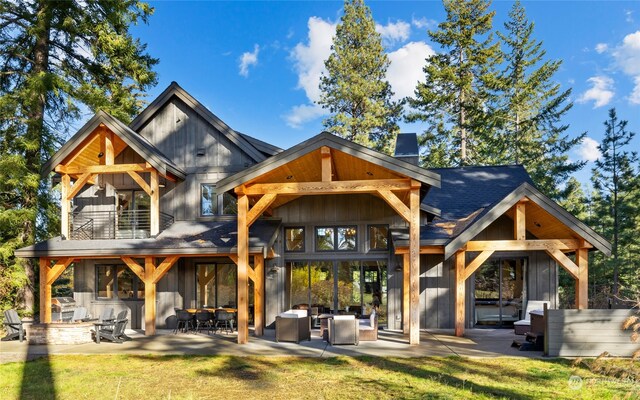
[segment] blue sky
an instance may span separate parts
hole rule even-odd
[[[150,1],[155,11],[148,24],[134,27],[132,33],[146,43],[150,54],[160,59],[158,67],[159,84],[149,92],[149,102],[174,80],[234,129],[286,149],[320,132],[322,128],[323,110],[313,104],[319,94],[317,85],[342,8],[342,1],[278,1],[245,2],[201,1],[196,2]],[[640,133],[640,2],[616,1],[524,1],[529,20],[535,22],[534,38],[543,41],[549,59],[563,59],[563,65],[554,78],[565,88],[573,88],[572,99],[575,105],[564,120],[572,136],[588,131],[588,138],[580,149],[571,152],[570,158],[592,160],[598,155],[595,147],[603,135],[603,124],[609,108],[615,107],[620,118],[629,120],[629,130]],[[382,35],[391,63],[387,76],[397,96],[411,95],[418,79],[424,79],[422,68],[428,55],[441,50],[429,40],[426,29],[434,29],[445,17],[441,1],[368,1],[368,5]],[[501,28],[512,5],[511,1],[494,1],[491,8],[496,11],[494,26]],[[402,124],[402,132],[421,132],[425,127],[418,124]],[[577,177],[585,183],[590,174],[591,162]],[[634,140],[634,146],[640,149],[640,136]]]

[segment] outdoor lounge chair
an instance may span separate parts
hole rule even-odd
[[[99,322],[104,323],[112,322],[115,318],[115,316],[114,309],[111,307],[107,307],[103,309],[99,319]]]
[[[77,307],[74,311],[73,315],[71,319],[72,322],[83,321],[87,319],[87,309],[84,307]]]
[[[4,311],[4,324],[7,335],[0,340],[5,341],[14,339],[18,337],[21,343],[24,339],[24,330],[22,322],[17,313],[13,308],[8,310]]]
[[[525,314],[523,317],[524,319],[514,322],[514,333],[518,335],[524,335],[530,331],[531,324],[530,317],[530,312],[537,310],[543,310],[545,303],[549,308],[550,302],[548,301],[529,300],[527,303]]]
[[[294,310],[290,310],[277,316],[275,321],[276,335],[276,342],[285,341],[289,341],[298,343],[302,340],[311,340],[311,318],[308,314],[306,309],[298,309]]]
[[[127,316],[127,312],[126,310],[119,313],[118,316],[112,324],[106,323],[96,323],[96,328],[94,332],[95,333],[96,343],[99,344],[101,339],[106,339],[116,343],[121,343],[127,340],[132,340],[125,333],[125,329],[128,322]]]
[[[378,338],[378,318],[377,314],[374,310],[367,319],[358,319],[359,327],[358,325],[359,335],[359,341],[376,341]]]
[[[331,345],[342,344],[348,344],[359,345],[359,332],[358,321],[355,317],[355,315],[337,315],[329,320],[328,338]]]

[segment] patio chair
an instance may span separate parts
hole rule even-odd
[[[195,316],[196,322],[196,326],[195,331],[197,332],[206,326],[208,335],[213,328],[212,323],[212,313],[207,310],[197,310]]]
[[[4,311],[4,321],[3,323],[8,334],[0,340],[5,341],[14,339],[18,337],[21,343],[24,339],[24,329],[23,324],[20,318],[17,313],[13,308],[8,310]]]
[[[275,320],[276,336],[276,342],[285,341],[289,341],[298,343],[304,339],[311,341],[311,335],[310,331],[311,325],[311,318],[308,314],[308,309],[292,309],[278,315]]]
[[[79,307],[75,309],[71,320],[72,322],[83,321],[87,318],[87,309],[84,307]]]
[[[111,307],[107,307],[102,310],[102,311],[99,318],[99,322],[104,323],[114,321],[115,317],[114,309]]]
[[[233,325],[234,317],[233,313],[231,313],[223,309],[224,310],[215,310],[215,319],[214,334],[219,329],[221,329],[220,326],[223,325],[225,329],[225,332],[229,333],[233,333]]]
[[[96,328],[94,332],[97,344],[99,344],[101,339],[106,339],[111,341],[115,343],[121,343],[127,340],[131,340],[132,339],[125,335],[125,330],[128,320],[126,317],[127,313],[126,309],[118,314],[117,318],[113,322],[113,324],[108,324],[96,323]]]
[[[176,311],[177,321],[176,327],[174,330],[174,334],[177,334],[177,331],[188,332],[190,328],[192,329],[194,328],[193,321],[193,315],[188,312],[189,311],[183,310]]]
[[[368,318],[359,319],[358,321],[359,341],[376,341],[378,338],[378,317],[376,312],[373,310]]]
[[[329,320],[328,338],[331,345],[348,344],[359,345],[359,336],[358,321],[355,317],[355,315],[337,315]]]
[[[543,310],[545,304],[549,307],[551,302],[547,301],[529,300],[527,303],[525,314],[523,317],[524,319],[514,322],[514,333],[518,335],[524,335],[530,331],[531,326],[530,313],[535,310]]]

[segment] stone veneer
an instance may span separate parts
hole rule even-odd
[[[79,322],[81,323],[61,323],[39,324],[33,324],[25,326],[26,330],[26,336],[29,344],[78,344],[89,343],[93,341],[91,331],[94,327],[93,323]]]

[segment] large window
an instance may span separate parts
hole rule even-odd
[[[96,268],[96,298],[101,299],[140,299],[144,298],[144,284],[128,267],[120,265],[98,265]]]
[[[221,263],[217,264],[197,264],[197,301],[198,307],[221,307],[226,306],[235,308],[236,304],[237,288],[237,270],[234,264],[226,264]]]
[[[388,250],[388,240],[389,230],[387,225],[371,225],[368,227],[369,239],[369,250],[374,251]]]
[[[340,226],[336,227],[316,227],[316,251],[352,251],[356,250],[357,240],[357,230],[356,226]]]
[[[524,280],[527,258],[492,258],[485,262],[475,273],[475,288],[474,292],[475,302],[475,324],[490,325],[511,325],[518,320],[524,318],[521,314],[522,306],[525,295],[525,284]]]
[[[304,237],[305,233],[304,228],[300,227],[292,227],[290,228],[285,228],[285,250],[289,252],[305,252],[305,244]]]
[[[201,200],[200,204],[201,210],[201,216],[228,215],[237,215],[237,199],[229,193],[224,193],[221,197],[221,201],[219,205],[215,184],[201,184]]]

